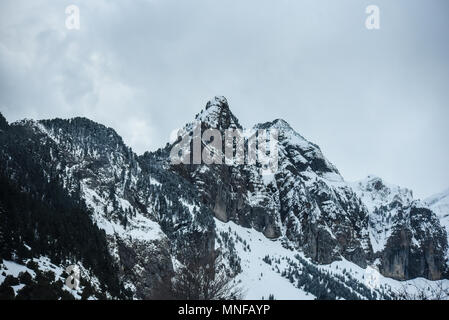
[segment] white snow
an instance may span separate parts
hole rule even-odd
[[[229,232],[229,227],[232,233],[235,232],[249,245],[250,249],[245,251],[243,243],[235,241],[236,251],[241,260],[242,273],[237,276],[237,281],[241,281],[240,285],[244,290],[244,298],[250,300],[268,299],[269,295],[273,294],[276,299],[301,300],[308,300],[316,298],[309,293],[297,288],[285,278],[271,269],[272,267],[262,260],[267,255],[280,258],[287,256],[294,259],[295,252],[283,248],[279,240],[270,240],[260,233],[252,229],[244,228],[232,222],[224,223],[215,219],[218,235],[220,231]]]
[[[271,265],[262,260],[268,255],[272,260],[279,259],[280,263],[275,265],[280,271],[288,269],[287,259],[296,260],[295,255],[298,255],[309,263],[313,263],[301,252],[284,248],[280,239],[271,240],[253,229],[241,227],[233,222],[224,223],[215,219],[218,235],[222,232],[227,232],[233,238],[237,254],[241,260],[242,273],[235,278],[244,292],[244,299],[267,299],[271,293],[275,299],[296,300],[303,300],[316,299],[312,294],[298,288],[284,277]],[[347,279],[351,278],[378,292],[400,293],[406,288],[409,293],[416,293],[420,289],[435,288],[441,283],[445,288],[449,288],[449,280],[433,281],[421,278],[405,281],[400,281],[385,277],[372,265],[364,269],[342,258],[328,265],[314,265],[320,270]],[[241,240],[237,240],[237,235]]]

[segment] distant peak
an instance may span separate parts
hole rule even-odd
[[[282,131],[289,130],[294,131],[289,124],[289,123],[282,119],[277,119],[275,120],[270,122],[260,123],[256,125],[255,126],[256,129],[268,129],[272,128],[282,130]]]

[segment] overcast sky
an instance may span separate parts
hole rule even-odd
[[[137,153],[164,145],[172,130],[193,119],[209,99],[216,95],[226,96],[234,113],[245,127],[282,117],[305,137],[319,145],[328,159],[336,165],[346,180],[357,180],[374,173],[390,182],[411,188],[420,198],[449,188],[449,0],[371,0],[309,0],[137,0],[133,1],[91,0],[52,1],[32,0],[1,0],[0,5],[0,110],[10,122],[24,118],[44,118],[84,116],[114,128]],[[65,9],[70,3],[80,7],[80,30],[67,30]],[[375,3],[380,9],[380,30],[367,30],[365,7]]]

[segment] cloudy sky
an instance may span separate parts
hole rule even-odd
[[[116,0],[1,0],[0,5],[0,111],[11,121],[26,118],[44,118],[85,116],[115,128],[138,153],[162,146],[168,139],[171,131],[189,121],[215,95],[226,95],[235,114],[247,128],[256,123],[282,118],[305,137],[320,145],[327,158],[336,165],[347,180],[358,180],[369,174],[379,175],[390,182],[412,188],[420,198],[449,188],[449,2],[445,0],[307,0]],[[380,30],[365,29],[366,7],[372,3],[380,8]],[[65,8],[73,3],[80,8],[80,30],[67,30]]]

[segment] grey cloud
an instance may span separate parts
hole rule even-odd
[[[65,3],[47,0],[31,1],[6,0],[0,3],[0,108],[10,121],[29,117],[40,118],[86,116],[115,128],[136,151],[141,152],[164,145],[173,129],[192,119],[209,98],[215,95],[226,95],[233,111],[245,126],[283,117],[299,132],[322,147],[323,151],[349,181],[374,173],[392,182],[413,188],[422,197],[447,188],[449,184],[449,126],[448,89],[449,78],[448,3],[444,0],[387,1],[333,0],[298,1],[278,0],[201,0],[73,1],[81,9],[81,31],[65,30]],[[369,31],[364,28],[365,8],[370,4],[379,5],[381,13],[381,30]]]

